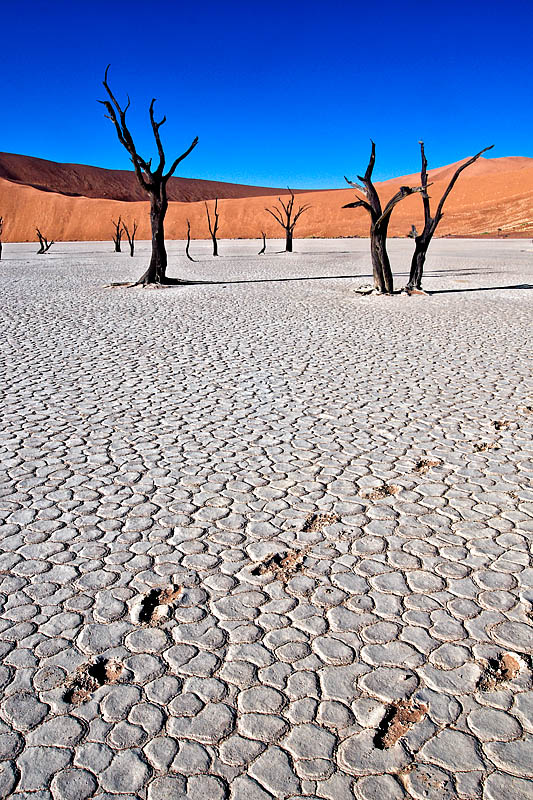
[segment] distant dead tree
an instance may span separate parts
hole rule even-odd
[[[0,216],[0,261],[2,257],[2,243],[3,225],[4,223],[3,216]]]
[[[418,235],[418,233],[415,225],[413,224],[412,223],[410,232],[407,235],[408,238],[415,239]]]
[[[209,210],[207,202],[205,202],[205,205],[208,222],[209,231],[212,239],[213,245],[213,256],[218,256],[218,244],[216,236],[219,225],[218,203],[218,199],[215,199],[213,222],[211,219]]]
[[[190,254],[189,249],[190,251],[190,243],[191,239],[190,232],[191,228],[190,221],[191,220],[187,219],[187,235],[186,254],[187,258],[192,261],[196,261]]]
[[[115,248],[115,252],[121,252],[121,240],[123,232],[121,216],[119,216],[118,221],[112,220],[113,227],[114,225],[115,232],[112,238],[114,243]]]
[[[262,238],[263,244],[261,249],[258,254],[265,254],[266,250],[266,233],[262,231],[261,234],[262,234]]]
[[[430,199],[427,191],[428,185],[427,161],[424,148],[424,143],[420,141],[422,166],[421,171],[421,193],[424,211],[424,227],[421,233],[415,237],[415,250],[412,258],[409,281],[406,287],[407,292],[421,289],[423,270],[429,245],[437,227],[443,215],[442,209],[446,200],[462,171],[472,164],[485,152],[492,149],[494,145],[488,146],[457,168],[440,200],[434,217],[431,216]]]
[[[372,174],[375,162],[375,143],[371,141],[371,156],[364,176],[357,176],[362,185],[353,182],[344,177],[348,184],[364,194],[364,199],[360,198],[342,207],[349,208],[364,207],[371,217],[370,240],[373,272],[374,288],[378,293],[389,294],[394,293],[393,278],[386,246],[388,227],[393,209],[404,198],[416,192],[421,191],[421,187],[410,187],[402,186],[396,194],[391,198],[383,209],[376,189],[372,181]]]
[[[285,252],[293,252],[293,234],[295,226],[300,216],[312,206],[308,204],[300,206],[295,212],[294,207],[295,197],[293,191],[287,187],[291,196],[289,201],[285,202],[278,196],[278,202],[281,207],[274,205],[272,209],[264,208],[279,223],[286,233],[286,243]]]
[[[98,101],[103,104],[108,112],[106,116],[113,122],[119,140],[130,155],[138,181],[150,198],[150,212],[152,243],[152,254],[148,269],[137,281],[136,285],[180,283],[175,279],[170,279],[166,276],[167,260],[164,232],[164,220],[168,208],[167,183],[181,161],[187,157],[198,143],[198,137],[194,138],[191,144],[172,164],[168,172],[164,172],[166,161],[159,130],[166,120],[165,116],[158,122],[154,116],[155,97],[150,103],[149,112],[150,120],[159,158],[159,162],[156,168],[152,170],[152,159],[146,160],[138,154],[132,137],[126,123],[126,113],[130,105],[129,97],[124,110],[119,104],[108,84],[107,80],[109,64],[105,71],[103,85],[111,100]]]
[[[51,247],[54,243],[54,241],[48,242],[47,238],[41,232],[38,227],[36,230],[40,246],[39,251],[38,249],[37,254],[43,254],[47,252]]]
[[[130,256],[132,257],[134,256],[135,242],[135,237],[138,226],[137,222],[135,219],[132,226],[130,231],[126,223],[122,223],[123,227],[123,230],[126,234],[128,241],[130,249]]]

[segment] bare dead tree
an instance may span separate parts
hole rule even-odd
[[[422,166],[421,171],[421,193],[424,211],[424,227],[421,233],[415,237],[415,250],[412,258],[409,281],[406,287],[406,291],[420,290],[424,266],[429,245],[437,227],[443,216],[443,207],[461,172],[476,161],[483,153],[493,148],[493,145],[486,147],[457,168],[440,200],[434,217],[431,216],[430,199],[427,191],[428,185],[427,161],[424,148],[424,143],[420,140]]]
[[[2,257],[2,241],[3,227],[4,221],[3,216],[0,216],[0,261]]]
[[[187,219],[187,235],[186,254],[187,258],[192,261],[195,262],[196,260],[191,256],[189,251],[191,238],[190,233],[191,228],[190,221],[191,220]]]
[[[188,156],[198,143],[198,137],[194,138],[190,146],[175,159],[165,174],[166,159],[159,130],[166,120],[165,116],[157,122],[154,115],[155,98],[150,102],[149,113],[150,120],[159,158],[157,167],[152,169],[152,159],[146,160],[138,154],[131,134],[126,123],[126,113],[130,105],[130,98],[123,109],[110,88],[107,80],[109,65],[106,69],[103,84],[109,96],[109,100],[100,101],[106,108],[108,117],[114,125],[120,142],[130,155],[138,181],[149,196],[151,205],[150,212],[152,243],[152,251],[151,260],[148,268],[135,285],[180,283],[175,279],[170,279],[166,277],[167,261],[164,232],[164,220],[168,208],[167,187],[168,180],[174,173],[179,163]]]
[[[262,231],[261,234],[262,234],[262,238],[263,244],[261,249],[258,254],[261,255],[261,254],[265,254],[266,250],[266,233]]]
[[[46,237],[40,231],[37,227],[36,230],[40,246],[39,251],[38,249],[37,254],[43,254],[47,252],[55,242],[53,240],[49,242]]]
[[[128,241],[130,249],[130,256],[132,257],[134,256],[135,242],[135,237],[138,226],[137,220],[133,220],[133,226],[130,231],[126,223],[122,223],[123,227],[123,230],[126,234]]]
[[[211,219],[209,210],[207,202],[205,202],[205,205],[208,222],[209,230],[212,239],[213,245],[213,256],[218,256],[218,244],[216,236],[219,225],[218,202],[218,197],[215,201],[213,222]]]
[[[112,238],[114,243],[115,248],[115,252],[121,252],[121,240],[123,232],[121,216],[119,216],[118,221],[112,220],[113,225],[115,230],[115,232]]]
[[[355,202],[347,204],[342,208],[350,208],[363,207],[369,214],[371,218],[370,238],[374,285],[375,290],[384,294],[391,294],[394,289],[392,272],[386,246],[388,227],[393,209],[404,198],[416,192],[421,191],[421,187],[410,187],[402,186],[396,194],[391,198],[383,209],[376,189],[372,181],[372,174],[375,162],[375,143],[371,141],[371,156],[364,176],[357,176],[362,185],[353,182],[344,177],[348,184],[364,194],[364,198],[358,198]]]
[[[307,204],[300,206],[295,212],[294,207],[295,197],[294,192],[288,187],[291,198],[286,203],[278,196],[279,206],[274,205],[272,209],[264,208],[279,223],[286,233],[286,243],[285,252],[293,252],[293,234],[295,226],[298,220],[303,213],[311,208],[311,205]]]
[[[415,225],[413,224],[412,223],[410,232],[407,235],[408,238],[414,239],[418,236],[418,232]]]

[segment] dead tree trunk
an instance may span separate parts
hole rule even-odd
[[[0,261],[2,257],[2,243],[3,225],[3,218],[4,217],[0,216]]]
[[[152,158],[147,161],[138,154],[132,137],[126,123],[126,114],[131,101],[122,109],[107,83],[109,64],[106,69],[103,84],[111,100],[100,101],[106,108],[108,118],[113,122],[119,140],[130,155],[138,181],[149,195],[151,207],[150,214],[152,241],[152,251],[151,260],[148,268],[135,285],[180,283],[179,280],[166,278],[167,256],[165,246],[164,221],[168,206],[167,191],[167,183],[180,162],[188,156],[197,144],[198,138],[194,139],[188,149],[175,160],[168,171],[164,172],[166,161],[159,130],[166,120],[165,116],[159,122],[155,120],[154,113],[155,99],[152,99],[149,109],[150,120],[159,158],[158,166],[152,170]]]
[[[196,261],[190,254],[190,247],[191,237],[190,232],[191,228],[190,221],[191,220],[187,219],[187,238],[186,251],[186,255],[188,259],[194,262]]]
[[[261,255],[261,254],[265,254],[266,250],[266,233],[262,231],[262,238],[263,244],[261,249],[258,254]]]
[[[218,256],[218,244],[216,236],[219,225],[218,203],[218,199],[215,199],[214,211],[214,215],[213,222],[211,219],[207,202],[205,202],[205,205],[208,222],[209,231],[212,239],[213,245],[213,256]]]
[[[54,243],[54,241],[48,242],[47,238],[42,234],[37,227],[36,230],[40,246],[36,254],[43,254],[47,252],[51,247]]]
[[[131,232],[126,223],[123,223],[123,229],[126,234],[128,241],[130,249],[130,256],[132,257],[134,256],[135,242],[135,237],[138,225],[136,220],[134,220],[133,225]]]
[[[437,227],[443,216],[442,210],[445,202],[461,172],[476,161],[486,151],[492,149],[494,145],[487,147],[458,167],[451,179],[438,205],[435,217],[431,217],[430,198],[427,191],[428,185],[427,161],[424,148],[424,143],[420,141],[422,166],[421,171],[421,192],[424,211],[424,227],[421,233],[415,236],[415,249],[412,259],[409,280],[406,289],[407,293],[421,289],[423,270],[429,245]]]
[[[345,177],[346,182],[365,195],[364,199],[360,198],[355,202],[347,204],[342,208],[352,208],[361,207],[365,208],[371,217],[370,238],[374,288],[378,292],[384,294],[392,294],[394,289],[392,272],[386,246],[388,228],[392,212],[396,205],[404,198],[416,192],[421,191],[421,187],[410,187],[402,186],[396,194],[391,198],[383,210],[378,194],[372,181],[372,174],[375,162],[375,143],[372,142],[371,154],[368,166],[364,176],[357,176],[363,185],[352,182]]]
[[[113,237],[114,246],[115,248],[115,252],[121,252],[121,240],[123,231],[122,228],[122,221],[119,215],[118,221],[112,220],[113,225],[115,230]]]
[[[294,192],[288,187],[291,198],[286,203],[278,196],[278,201],[281,207],[274,205],[272,209],[264,208],[281,226],[285,231],[286,237],[285,252],[293,252],[293,234],[295,226],[300,216],[312,206],[308,204],[299,207],[297,211],[294,210],[294,205],[295,199]]]

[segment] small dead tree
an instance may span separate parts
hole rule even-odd
[[[126,234],[128,241],[130,249],[130,256],[132,257],[134,256],[135,242],[135,237],[138,226],[137,222],[138,221],[134,220],[133,225],[130,230],[126,224],[127,223],[123,223],[123,230]]]
[[[428,185],[427,161],[424,148],[424,143],[420,140],[422,166],[421,171],[421,192],[424,211],[424,227],[421,233],[415,237],[415,250],[412,258],[409,281],[406,287],[407,292],[421,289],[423,270],[429,245],[437,227],[443,216],[443,206],[461,172],[476,161],[483,153],[493,148],[494,145],[488,146],[457,168],[440,200],[434,217],[431,216],[430,199],[427,191]]]
[[[412,223],[410,232],[407,234],[407,238],[416,239],[417,235],[418,237],[418,232],[415,225],[413,224]]]
[[[41,232],[38,227],[36,230],[40,246],[36,254],[43,254],[47,252],[55,242],[53,240],[49,242],[45,236]]]
[[[152,253],[149,267],[135,285],[179,283],[179,281],[167,278],[166,273],[168,260],[165,246],[164,221],[168,206],[167,183],[181,161],[185,159],[197,145],[199,137],[195,137],[191,144],[172,164],[165,174],[166,159],[159,131],[166,120],[166,116],[157,122],[154,115],[155,98],[150,102],[149,115],[152,129],[157,148],[159,159],[158,166],[152,169],[152,159],[146,160],[138,154],[131,134],[126,123],[126,113],[130,105],[129,97],[125,108],[121,107],[109,86],[107,79],[109,66],[106,68],[103,84],[110,99],[101,101],[107,111],[107,116],[114,124],[119,141],[130,155],[138,181],[150,198],[150,212],[152,243]]]
[[[262,235],[262,240],[263,244],[258,254],[261,255],[261,254],[265,254],[266,250],[266,233],[262,231],[261,233]]]
[[[0,261],[2,257],[2,243],[3,225],[4,223],[3,216],[0,216]]]
[[[188,259],[194,262],[196,261],[190,254],[189,250],[190,250],[191,235],[190,234],[191,227],[189,218],[188,220],[187,218],[187,238],[186,251],[186,255]]]
[[[293,252],[293,235],[295,226],[298,220],[303,213],[311,208],[311,204],[300,205],[295,212],[294,206],[295,200],[294,192],[288,187],[290,198],[286,203],[278,196],[279,206],[274,205],[272,209],[264,208],[281,226],[285,230],[286,236],[286,243],[285,252]]]
[[[209,231],[212,239],[213,245],[213,256],[218,256],[218,244],[216,236],[219,225],[218,203],[218,199],[215,199],[214,212],[214,216],[212,221],[210,215],[210,214],[207,202],[205,202],[205,205],[208,222]]]
[[[422,187],[410,187],[402,186],[396,194],[391,198],[383,209],[376,189],[372,181],[372,174],[375,162],[375,143],[371,141],[371,156],[364,176],[357,176],[362,185],[353,182],[344,177],[348,184],[364,194],[364,199],[361,198],[342,207],[349,208],[363,207],[369,214],[371,218],[370,238],[374,285],[374,289],[379,293],[388,294],[394,293],[393,278],[386,246],[387,233],[391,215],[394,208],[404,198],[416,192],[420,192]]]
[[[112,220],[113,227],[114,225],[115,232],[112,238],[114,243],[115,248],[115,252],[121,252],[121,240],[123,232],[121,216],[119,216],[118,221]]]

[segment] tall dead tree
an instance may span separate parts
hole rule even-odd
[[[263,241],[262,247],[260,250],[258,254],[265,254],[266,250],[266,233],[262,231],[262,243]]]
[[[115,252],[121,252],[121,240],[123,232],[121,216],[119,216],[118,221],[112,220],[113,225],[115,230],[115,232],[112,238],[114,243],[115,248]]]
[[[3,224],[3,216],[0,216],[0,261],[2,257],[2,244]]]
[[[443,216],[443,206],[461,172],[476,161],[483,153],[491,149],[494,145],[488,146],[457,168],[440,200],[434,217],[431,216],[430,199],[427,189],[428,185],[427,161],[424,148],[424,143],[420,141],[422,166],[421,171],[421,193],[424,211],[424,227],[421,233],[415,236],[415,250],[412,258],[409,281],[406,287],[407,292],[421,289],[423,270],[429,245],[437,227]]]
[[[216,236],[219,225],[218,203],[218,199],[219,198],[215,199],[214,212],[213,220],[211,220],[210,214],[207,202],[205,202],[205,205],[208,222],[209,231],[212,239],[213,245],[213,256],[218,256],[218,244]]]
[[[189,250],[190,250],[191,235],[190,234],[191,227],[189,218],[188,220],[187,218],[187,238],[186,251],[186,255],[188,259],[194,262],[195,260],[190,254]]]
[[[123,227],[123,230],[126,234],[128,241],[130,249],[130,256],[132,257],[134,256],[135,242],[135,237],[138,226],[137,221],[134,219],[133,226],[129,228],[126,223],[122,223]]]
[[[362,185],[353,182],[344,177],[348,184],[363,193],[365,197],[343,206],[343,208],[351,208],[362,207],[369,213],[371,220],[370,234],[371,256],[373,271],[374,288],[378,293],[391,294],[394,289],[392,272],[386,246],[387,233],[391,215],[394,208],[404,198],[416,192],[420,192],[422,187],[410,187],[402,186],[399,190],[388,202],[383,209],[376,189],[372,181],[372,174],[375,162],[375,143],[371,141],[371,156],[364,176],[357,176]]]
[[[130,155],[138,181],[142,187],[149,195],[152,244],[151,260],[148,268],[135,285],[180,283],[176,280],[167,278],[166,274],[167,264],[164,231],[164,220],[168,208],[167,183],[181,161],[187,157],[197,144],[199,137],[195,137],[190,146],[174,161],[165,174],[166,159],[159,131],[166,120],[165,115],[160,121],[156,121],[154,114],[155,97],[150,103],[149,114],[152,129],[157,148],[159,160],[157,167],[152,170],[152,159],[146,160],[138,154],[132,137],[126,123],[126,113],[130,105],[129,99],[123,110],[109,86],[107,79],[109,66],[106,69],[103,84],[109,96],[109,100],[100,101],[108,112],[106,116],[113,122],[119,140]]]
[[[40,231],[37,227],[36,230],[40,247],[36,254],[43,254],[47,252],[55,242],[53,240],[49,242],[46,237]]]
[[[298,220],[303,213],[312,207],[308,204],[301,206],[295,211],[294,207],[295,199],[294,192],[288,187],[290,198],[286,203],[278,196],[278,202],[281,207],[274,205],[272,209],[264,208],[281,226],[285,230],[286,236],[286,243],[285,252],[293,252],[293,235],[295,226]]]

